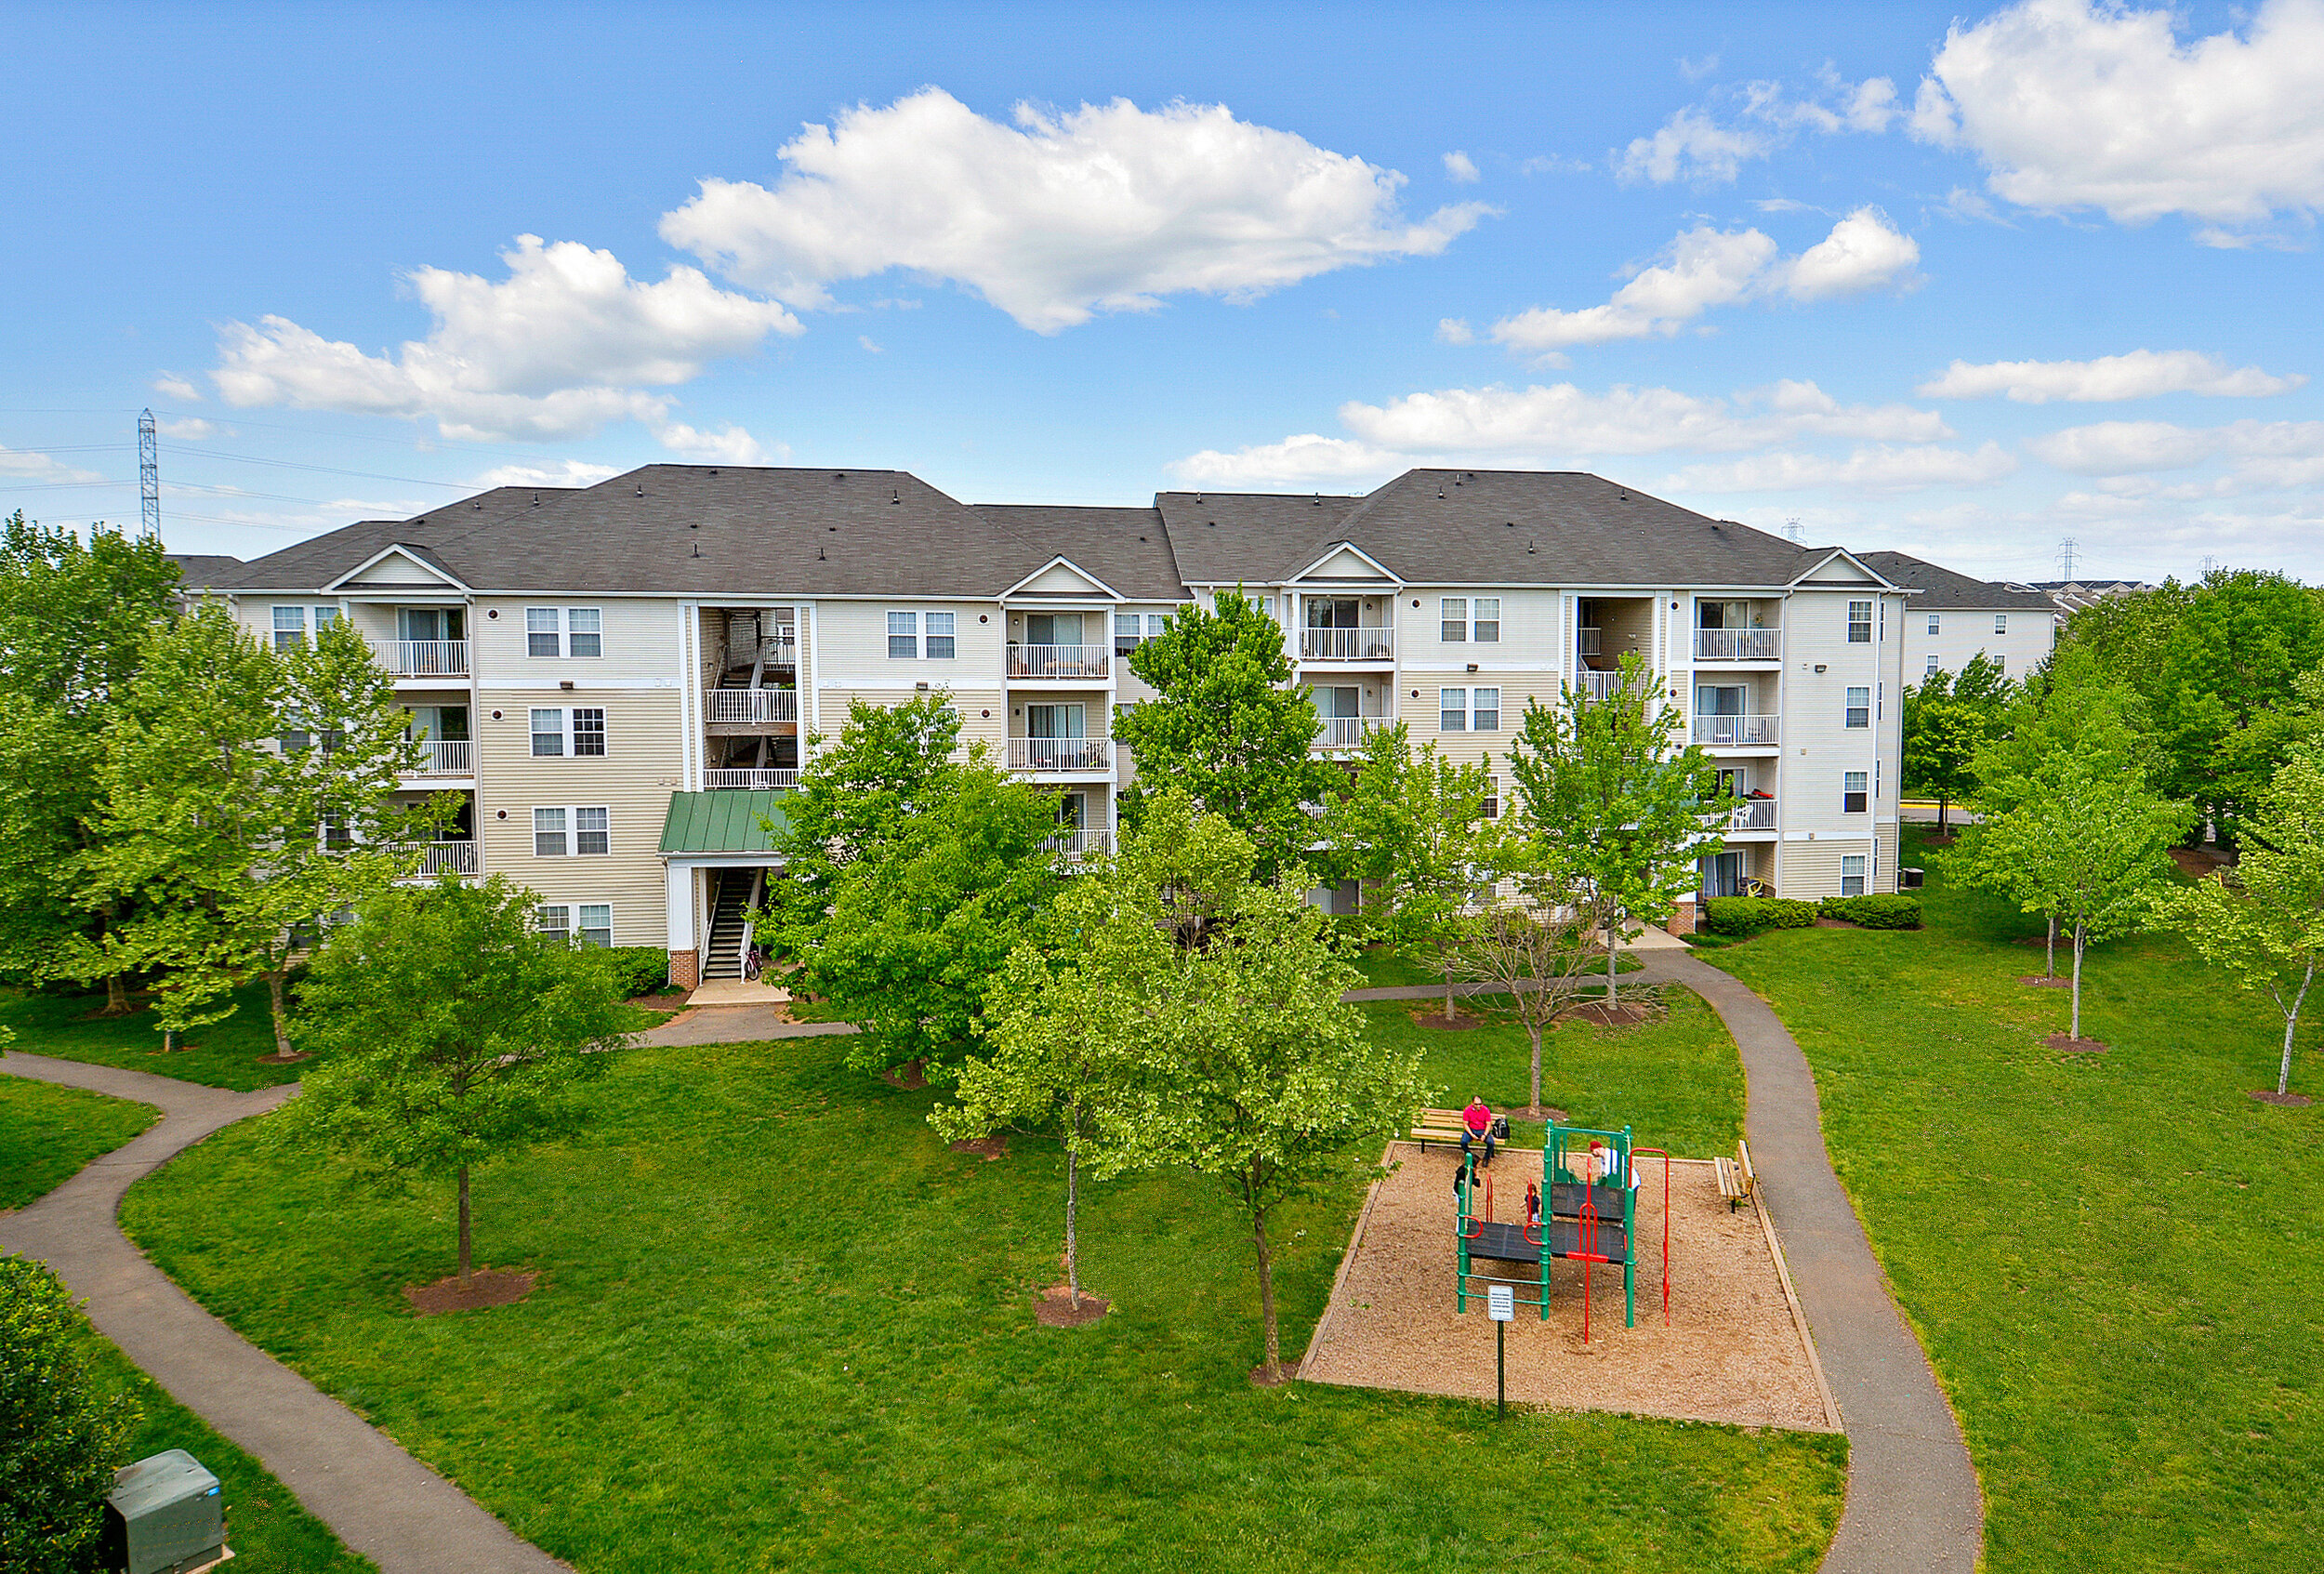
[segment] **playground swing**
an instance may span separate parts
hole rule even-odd
[[[1543,1149],[1541,1182],[1528,1184],[1522,1223],[1497,1222],[1492,1177],[1465,1163],[1457,1173],[1457,1311],[1466,1313],[1470,1299],[1495,1284],[1509,1285],[1517,1304],[1537,1307],[1545,1322],[1551,1306],[1551,1263],[1560,1258],[1583,1263],[1583,1335],[1589,1337],[1591,1272],[1595,1265],[1622,1266],[1626,1327],[1635,1327],[1637,1157],[1660,1157],[1663,1170],[1662,1299],[1667,1327],[1670,1316],[1670,1157],[1664,1149],[1632,1147],[1631,1129],[1603,1131],[1550,1124]],[[1507,1277],[1475,1268],[1478,1258],[1497,1263],[1538,1264],[1538,1279]]]

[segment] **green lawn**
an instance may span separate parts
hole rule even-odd
[[[139,1403],[144,1420],[131,1441],[129,1459],[140,1459],[171,1448],[185,1449],[219,1478],[234,1574],[376,1574],[376,1565],[346,1549],[326,1527],[307,1513],[287,1489],[257,1462],[178,1404],[101,1336],[86,1333],[84,1344],[98,1386],[104,1392],[126,1392]]]
[[[1366,987],[1422,986],[1443,987],[1443,974],[1406,956],[1381,946],[1358,946],[1352,959],[1364,976]],[[1641,965],[1633,957],[1625,955],[1618,959],[1617,973],[1633,972]],[[1604,964],[1602,952],[1596,965],[1602,974]]]
[[[627,1052],[590,1093],[600,1118],[587,1135],[479,1173],[475,1209],[481,1259],[540,1269],[544,1287],[519,1307],[416,1320],[397,1290],[451,1269],[449,1190],[398,1199],[348,1187],[329,1164],[265,1152],[253,1123],[227,1130],[133,1189],[124,1214],[130,1231],[196,1298],[454,1477],[526,1537],[585,1570],[948,1569],[1814,1568],[1840,1509],[1844,1448],[1839,1439],[1592,1416],[1526,1414],[1500,1425],[1475,1404],[1298,1385],[1262,1392],[1246,1380],[1259,1355],[1250,1256],[1221,1186],[1172,1171],[1089,1188],[1083,1221],[1085,1278],[1116,1311],[1081,1330],[1037,1329],[1028,1300],[1058,1273],[1060,1165],[1054,1146],[1021,1138],[998,1163],[944,1151],[923,1123],[933,1099],[842,1070],[832,1040]],[[1297,1355],[1324,1300],[1358,1198],[1353,1190],[1283,1210],[1276,1223],[1287,1354]],[[1725,1133],[1735,1121],[1735,1067],[1697,1092],[1698,1048],[1638,1078],[1635,1103],[1684,1129]],[[1684,1013],[1630,1038],[1629,1061],[1703,1036]],[[1479,1075],[1501,1057],[1483,1029],[1436,1050]]]
[[[1931,868],[1924,933],[1818,930],[1774,932],[1709,956],[1769,998],[1815,1063],[1833,1160],[1963,1420],[1987,1499],[1990,1570],[2257,1570],[2315,1567],[2324,1541],[2324,1107],[2286,1111],[2252,1103],[2244,1091],[2272,1086],[2281,1025],[2265,1000],[2238,992],[2167,935],[2095,946],[2087,960],[2083,1030],[2114,1046],[2104,1056],[2061,1057],[2038,1041],[2067,1022],[2065,992],[2021,987],[2014,977],[2041,971],[2040,949],[2005,943],[2037,927],[1998,902],[1948,889],[1909,828],[1906,859]],[[2315,1042],[2304,1033],[2293,1086],[2324,1094]]]
[[[0,1211],[20,1208],[55,1188],[94,1158],[130,1141],[160,1117],[156,1108],[81,1090],[0,1074]]]
[[[162,1053],[162,1038],[150,1009],[117,1017],[97,1016],[106,1001],[102,993],[60,995],[8,989],[0,992],[0,1024],[15,1029],[13,1050],[156,1074],[215,1087],[245,1091],[297,1079],[301,1066],[259,1065],[258,1057],[274,1052],[267,987],[257,983],[234,992],[237,1010],[223,1021],[194,1030],[191,1048]]]

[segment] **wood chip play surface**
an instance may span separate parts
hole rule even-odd
[[[1836,1431],[1755,1206],[1730,1210],[1719,1193],[1711,1162],[1680,1159],[1670,1171],[1670,1326],[1664,1327],[1661,1299],[1662,1179],[1658,1158],[1639,1159],[1637,1327],[1625,1329],[1620,1268],[1599,1265],[1591,1273],[1591,1341],[1582,1343],[1582,1264],[1561,1260],[1553,1267],[1551,1320],[1524,1306],[1507,1333],[1508,1395],[1510,1402],[1807,1431]],[[1496,1339],[1480,1293],[1465,1314],[1455,1312],[1455,1155],[1399,1142],[1390,1154],[1401,1165],[1380,1182],[1369,1203],[1348,1263],[1300,1376],[1307,1381],[1493,1400]],[[1520,1218],[1525,1181],[1540,1176],[1538,1151],[1507,1150],[1493,1164],[1499,1215]]]

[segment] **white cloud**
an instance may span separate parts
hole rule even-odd
[[[1437,254],[1490,210],[1474,203],[1443,207],[1419,223],[1405,223],[1395,203],[1404,177],[1284,132],[1237,120],[1224,106],[1175,103],[1149,112],[1124,99],[1056,113],[1020,104],[1013,127],[982,117],[943,90],[929,86],[883,109],[857,105],[827,126],[811,125],[777,152],[787,168],[772,187],[713,178],[661,223],[664,239],[704,258],[726,276],[802,309],[830,306],[832,284],[901,269],[961,283],[1030,329],[1053,334],[1104,311],[1153,310],[1166,295],[1193,292],[1243,301],[1326,271],[1406,256]]]
[[[174,373],[162,372],[152,380],[150,386],[157,392],[167,398],[182,403],[200,403],[202,398],[200,391],[191,381]]]
[[[1829,135],[1846,132],[1882,134],[1902,112],[1892,79],[1877,76],[1851,86],[1829,64],[1816,74],[1826,92],[1823,99],[1791,98],[1782,83],[1771,81],[1754,82],[1745,89],[1745,112],[1768,123],[1788,127],[1802,127]]]
[[[1987,188],[2009,202],[2041,210],[2099,209],[2119,222],[2135,225],[2175,212],[2218,225],[2251,226],[2279,213],[2308,214],[2324,203],[2324,5],[2316,0],[2263,0],[2241,33],[2227,31],[2181,44],[2172,11],[2091,5],[2088,0],[2026,0],[1972,25],[1953,24],[1919,90],[1909,129],[1920,139],[1971,150],[1988,169]]]
[[[715,431],[701,430],[683,423],[667,422],[654,426],[654,437],[668,449],[686,460],[706,464],[763,465],[776,458],[788,457],[788,447],[778,443],[772,454],[744,429],[730,422]]]
[[[53,485],[101,483],[107,479],[99,473],[64,464],[45,453],[0,447],[0,481]]]
[[[1720,56],[1715,52],[1697,58],[1681,57],[1676,62],[1679,73],[1688,82],[1697,81],[1716,72],[1720,63]]]
[[[1990,441],[1974,451],[1931,446],[1859,446],[1844,457],[1787,452],[1763,454],[1720,465],[1688,467],[1672,479],[1675,485],[1710,492],[1776,491],[1832,487],[1868,492],[1901,492],[1947,486],[1991,484],[2016,471],[2017,460]]]
[[[2160,421],[2096,423],[2060,430],[2027,440],[2027,451],[2058,469],[2090,476],[2110,477],[2190,468],[2216,459],[2229,460],[2241,482],[2265,489],[2308,486],[2324,480],[2324,421],[2262,422],[2249,419],[2212,428],[2191,428]]]
[[[155,423],[158,435],[182,441],[194,441],[227,433],[227,430],[208,420],[197,417],[178,419],[160,419]]]
[[[2189,350],[2158,352],[2143,350],[2085,361],[2027,361],[1973,364],[1956,359],[1945,372],[1916,390],[1923,397],[1969,399],[2002,395],[2016,403],[2040,404],[2051,402],[2109,402],[2183,392],[2217,397],[2261,397],[2295,390],[2308,380],[2304,375],[2273,376],[2255,366],[2233,368],[2215,357]]]
[[[1893,228],[1877,209],[1864,206],[1839,221],[1825,240],[1811,247],[1789,266],[1784,285],[1793,298],[1810,302],[1833,298],[1907,281],[1921,258],[1916,241]]]
[[[858,335],[859,347],[869,353],[876,354],[884,353],[884,348],[865,335]]]
[[[1734,181],[1745,161],[1765,156],[1775,147],[1774,139],[1762,132],[1740,127],[1719,126],[1701,111],[1691,106],[1675,112],[1653,136],[1633,139],[1615,161],[1614,169],[1618,179],[1666,184],[1684,179],[1695,182]]]
[[[429,267],[413,271],[407,283],[436,320],[427,339],[406,342],[392,355],[373,356],[344,341],[330,341],[286,319],[268,315],[257,326],[232,322],[220,333],[220,363],[211,375],[222,396],[236,407],[274,404],[435,419],[445,435],[461,440],[583,438],[614,417],[660,420],[669,401],[641,389],[672,386],[696,377],[711,360],[746,353],[772,333],[798,334],[799,321],[780,305],[718,289],[696,269],[674,266],[660,283],[637,282],[610,252],[524,235],[503,257],[511,275],[502,283]]]
[[[485,488],[506,486],[515,487],[577,488],[591,486],[620,472],[614,467],[569,459],[552,465],[534,466],[516,464],[498,466],[477,477],[474,485]]]
[[[1457,183],[1474,183],[1482,178],[1478,166],[1465,152],[1456,150],[1443,154],[1443,163],[1448,178]]]
[[[1446,318],[1439,321],[1434,336],[1437,341],[1447,345],[1465,346],[1472,343],[1474,337],[1471,326],[1465,319],[1456,318]]]
[[[1171,464],[1169,469],[1186,484],[1199,487],[1293,486],[1380,481],[1410,466],[1407,456],[1343,439],[1303,433],[1272,444],[1249,446],[1230,453],[1207,449]]]
[[[1492,338],[1515,350],[1541,354],[1559,364],[1558,352],[1571,347],[1654,335],[1670,336],[1710,309],[1783,290],[1802,301],[1821,300],[1908,281],[1920,254],[1915,241],[1892,228],[1878,209],[1863,206],[1838,222],[1826,239],[1795,258],[1781,259],[1776,241],[1755,228],[1727,232],[1705,225],[1677,236],[1660,264],[1642,270],[1604,305],[1573,311],[1537,307],[1502,320],[1490,329]]]

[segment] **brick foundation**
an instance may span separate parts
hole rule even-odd
[[[699,985],[698,954],[695,950],[669,951],[669,982],[679,988],[692,989]]]
[[[1664,927],[1669,933],[1674,936],[1683,936],[1694,932],[1697,927],[1697,905],[1689,901],[1679,904],[1674,912]]]

